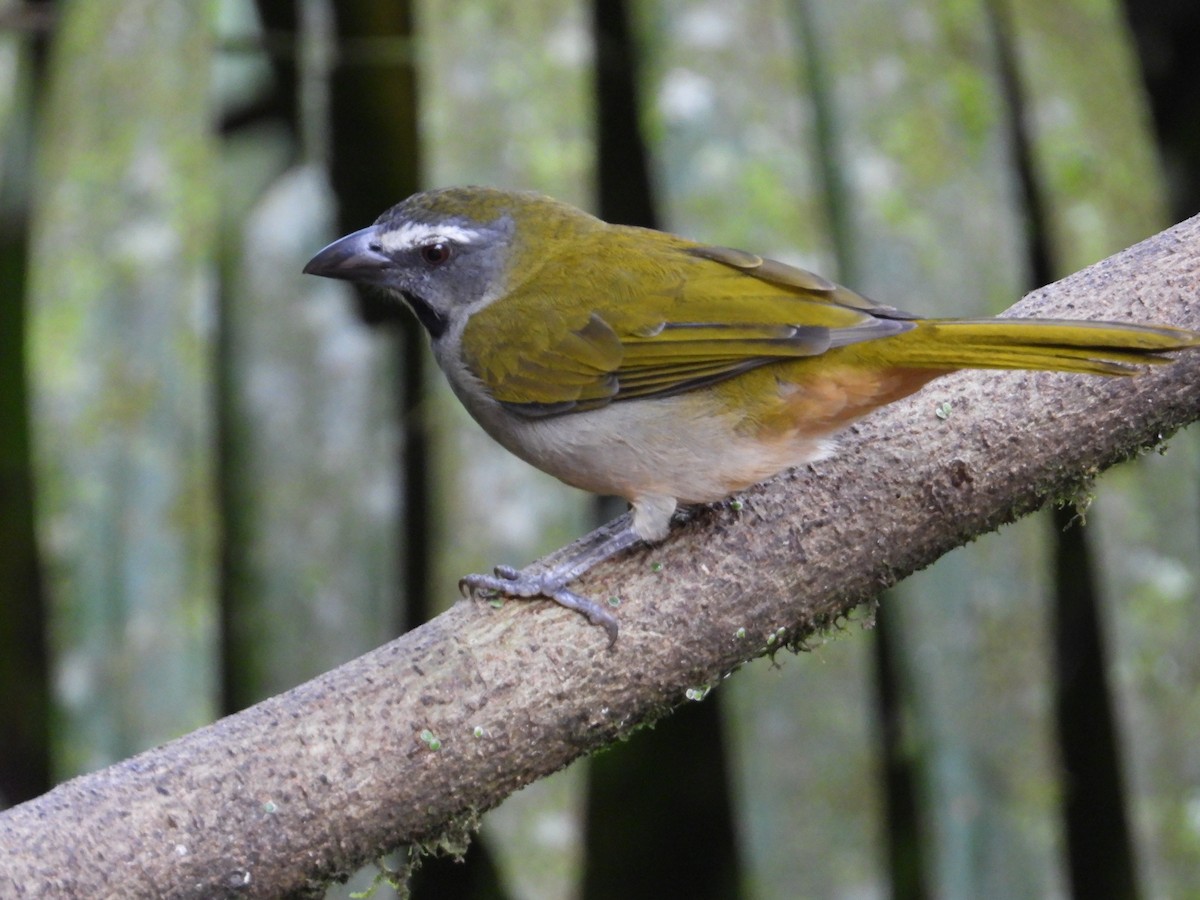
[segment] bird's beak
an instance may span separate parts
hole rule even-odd
[[[394,266],[394,262],[379,249],[376,227],[372,225],[345,236],[331,243],[321,250],[304,266],[303,273],[361,283],[383,283]]]

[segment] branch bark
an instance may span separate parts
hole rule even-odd
[[[433,842],[466,826],[514,790],[672,709],[690,688],[714,685],[744,662],[786,644],[798,644],[898,579],[967,540],[1053,500],[1070,500],[1082,483],[1107,466],[1136,454],[1200,415],[1200,353],[1127,380],[1024,373],[961,373],[941,380],[914,397],[879,412],[844,436],[839,456],[745,492],[740,508],[703,509],[659,547],[635,552],[592,571],[578,587],[591,596],[621,595],[621,637],[610,652],[604,631],[547,602],[462,603],[411,633],[304,685],[118,765],[76,779],[0,816],[0,893],[7,897],[270,897],[303,894],[404,842]],[[1024,299],[1013,314],[1165,322],[1200,329],[1200,220],[1198,216]],[[952,404],[947,419],[934,414],[944,400]]]

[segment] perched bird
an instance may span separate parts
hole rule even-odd
[[[617,639],[617,620],[610,611],[567,587],[591,566],[641,541],[662,541],[678,505],[717,501],[785,469],[828,455],[831,435],[871,411],[914,392],[936,377],[964,368],[1053,370],[1101,375],[1127,375],[1135,364],[1164,361],[1163,352],[1200,345],[1200,333],[1167,327],[1084,321],[1027,319],[925,319],[873,301],[805,270],[743,251],[699,243],[659,231],[610,224],[541,194],[461,186],[415,194],[382,214],[375,223],[329,244],[308,263],[304,272],[374,286],[406,304],[428,332],[434,354],[459,400],[490,435],[514,454],[572,486],[625,498],[632,506],[631,525],[550,570],[536,574],[499,566],[493,575],[467,575],[461,588],[518,597],[545,596],[582,613]]]

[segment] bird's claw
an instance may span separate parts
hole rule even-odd
[[[522,599],[546,597],[564,607],[580,613],[586,617],[591,624],[604,627],[609,637],[610,648],[616,642],[619,629],[617,618],[598,602],[567,589],[561,579],[554,578],[549,572],[531,575],[509,566],[496,566],[492,575],[472,574],[464,576],[459,582],[460,591],[466,596],[485,594],[492,596],[500,595]]]
[[[551,592],[562,586],[543,577],[529,576],[510,566],[500,565],[495,567],[494,574],[469,574],[459,580],[460,591],[466,596],[481,594],[494,595],[499,594],[512,597],[527,598],[545,595],[552,596]]]

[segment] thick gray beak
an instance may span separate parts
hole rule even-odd
[[[395,267],[393,261],[378,248],[376,227],[372,225],[345,236],[331,243],[315,255],[304,267],[303,273],[361,283],[377,284],[386,281],[389,271]]]

